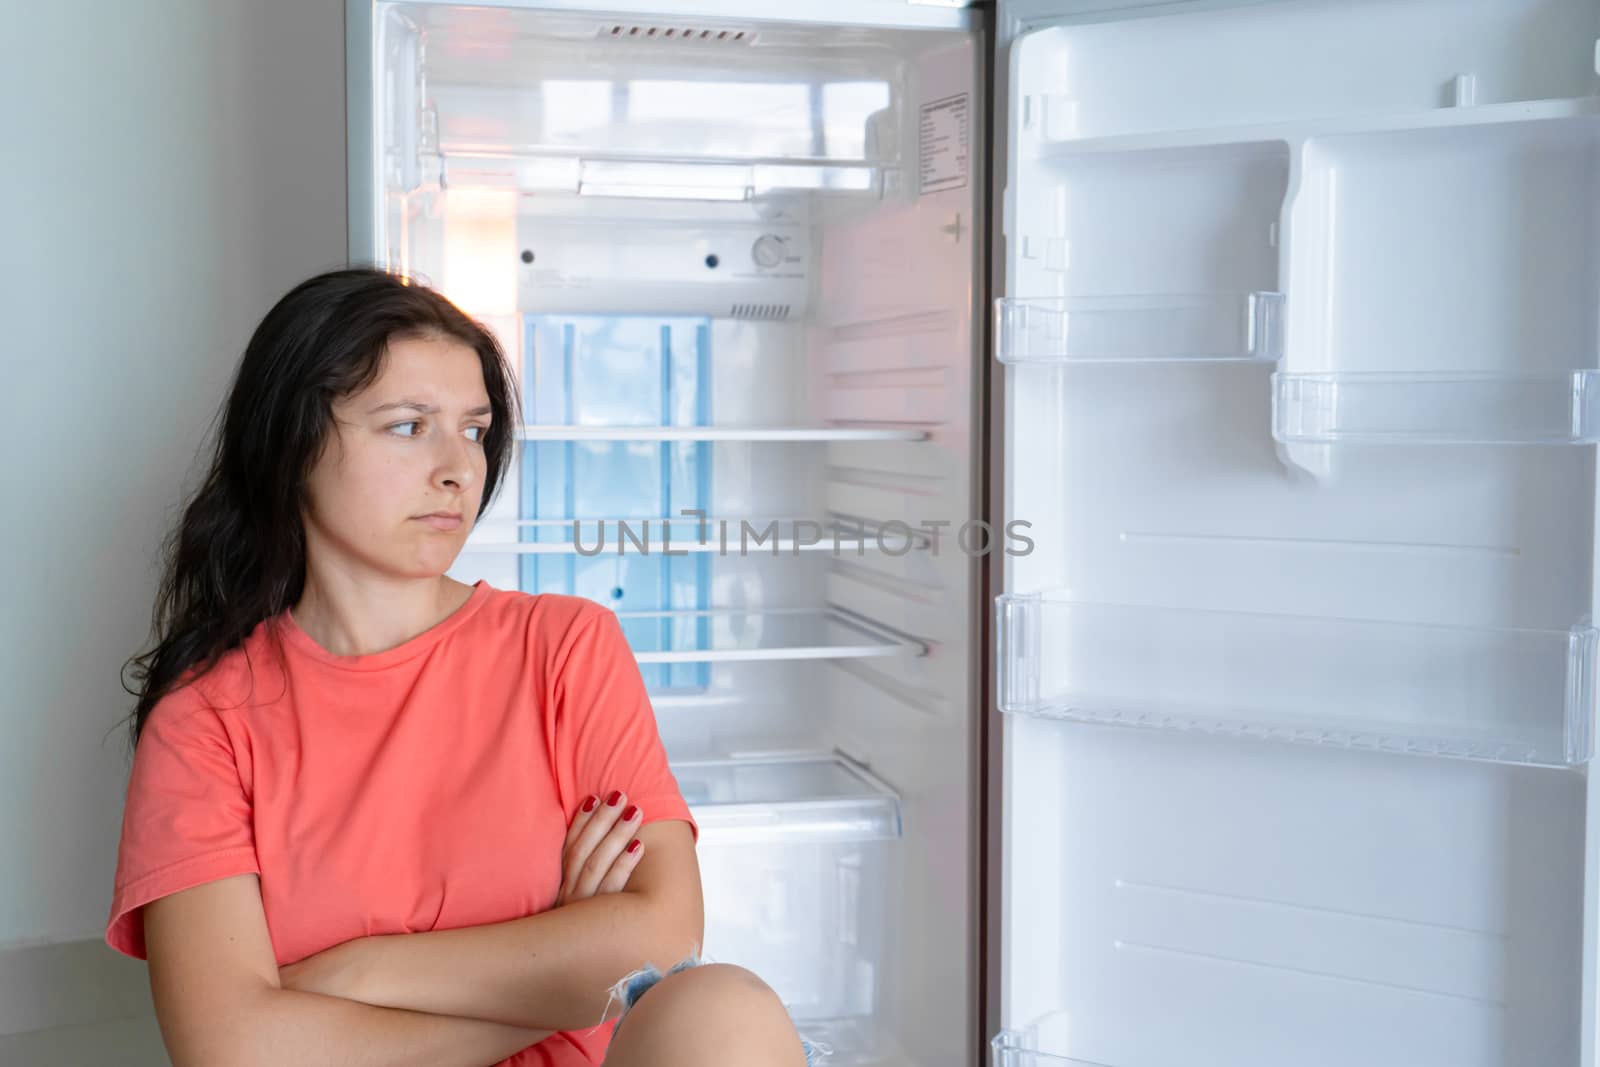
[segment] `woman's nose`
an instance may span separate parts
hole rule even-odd
[[[470,450],[474,446],[463,439],[460,444],[451,443],[444,446],[444,453],[438,458],[435,470],[435,482],[462,490],[466,489],[471,483],[474,474]]]

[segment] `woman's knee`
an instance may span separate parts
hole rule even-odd
[[[759,976],[737,965],[712,963],[694,967],[664,977],[639,998],[615,1032],[606,1061],[607,1067],[680,1067],[707,1067],[718,1063],[743,1064],[752,1067],[805,1067],[805,1054],[799,1036],[780,998]]]

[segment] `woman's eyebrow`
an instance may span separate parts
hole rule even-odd
[[[393,409],[408,408],[424,414],[436,414],[440,410],[437,406],[425,404],[415,400],[404,399],[380,405],[369,410],[367,414],[373,414]],[[492,407],[485,405],[465,412],[470,416],[487,415],[492,413]]]
[[[437,406],[429,405],[413,400],[400,400],[377,406],[369,410],[367,414],[374,414],[385,411],[406,408],[414,409],[420,413],[429,414],[437,413]]]

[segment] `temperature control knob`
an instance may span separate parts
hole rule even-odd
[[[770,269],[782,264],[786,251],[784,239],[774,234],[765,234],[756,239],[752,247],[752,259],[757,266],[763,269]]]

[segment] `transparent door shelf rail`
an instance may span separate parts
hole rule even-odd
[[[998,299],[996,320],[998,357],[1003,363],[1198,362],[1275,362],[1281,357],[1283,294],[1273,292],[1120,295]]]
[[[1284,443],[1587,444],[1600,441],[1600,370],[1586,369],[1542,374],[1338,372],[1324,373],[1279,372],[1273,375],[1273,436]]]
[[[893,840],[901,836],[902,826],[899,800],[893,789],[844,755],[820,753],[770,757],[675,761],[671,767],[706,843],[743,844]]]
[[[1562,630],[1479,627],[1091,603],[1053,592],[1001,595],[996,601],[1001,711],[1075,721],[1210,732],[1312,744],[1548,766],[1582,765],[1592,757],[1598,631],[1585,624]]]
[[[639,663],[761,661],[797,659],[841,659],[923,654],[927,648],[921,643],[878,626],[848,611],[831,608],[780,608],[760,610],[711,609],[616,611]]]
[[[927,430],[912,428],[844,426],[740,427],[734,426],[609,426],[531,424],[519,428],[518,439],[529,441],[589,440],[594,441],[919,441],[928,438]]]
[[[1298,143],[1315,138],[1395,132],[1420,132],[1450,127],[1498,127],[1513,134],[1516,127],[1539,123],[1554,123],[1572,127],[1577,134],[1600,113],[1600,98],[1588,96],[1542,100],[1513,100],[1469,106],[1433,107],[1415,111],[1373,112],[1189,128],[1155,129],[1130,133],[1105,133],[1086,136],[1053,137],[1048,122],[1035,123],[1039,138],[1029,153],[1033,158],[1068,160],[1086,156],[1218,147],[1269,145],[1274,142]],[[1059,105],[1045,94],[1043,114]]]
[[[726,519],[707,517],[702,538],[699,520],[692,516],[676,517],[481,521],[463,547],[464,552],[487,554],[622,555],[705,553],[752,556],[791,556],[797,552],[833,552],[855,554],[883,550],[893,553],[926,548],[930,541],[914,531],[880,530],[871,525],[833,522],[823,524],[814,520]],[[540,540],[522,542],[510,540],[521,529],[532,529]]]

